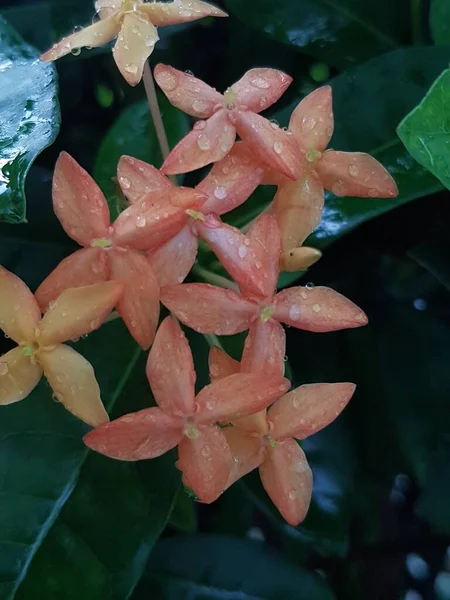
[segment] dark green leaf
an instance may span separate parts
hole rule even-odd
[[[323,579],[315,573],[295,567],[283,561],[280,556],[267,550],[259,543],[223,536],[207,535],[180,539],[167,539],[160,542],[149,560],[149,572],[137,589],[131,600],[154,598],[161,600],[226,600],[233,598],[244,600],[332,600],[334,596]]]
[[[163,161],[147,101],[142,101],[126,108],[107,134],[100,147],[94,169],[94,177],[101,187],[107,198],[113,218],[120,213],[122,200],[119,191],[116,172],[119,159],[122,155],[130,155],[158,167]],[[170,147],[174,147],[187,132],[189,128],[189,119],[185,114],[170,105],[165,98],[160,97],[160,106]]]
[[[448,109],[448,104],[450,100],[450,70],[446,69],[435,82],[423,100],[400,124],[397,131],[399,136],[412,156],[438,178],[446,187],[450,189],[450,115]]]
[[[450,534],[450,505],[448,501],[450,492],[449,485],[449,479],[445,475],[448,471],[448,467],[450,459],[450,442],[447,440],[442,442],[438,448],[430,457],[425,478],[423,490],[418,502],[417,508],[417,512],[430,523],[436,532],[444,534]]]
[[[23,41],[1,16],[0,18],[0,62],[2,66],[0,74],[0,112],[3,116],[0,125],[0,220],[12,223],[19,223],[25,221],[25,179],[31,165],[39,153],[53,142],[59,130],[60,118],[57,94],[56,72],[53,65],[38,62],[39,53]]]
[[[432,37],[436,44],[445,45],[450,45],[450,3],[446,0],[431,0],[430,15],[430,28]]]
[[[170,517],[169,524],[176,529],[184,533],[195,533],[198,528],[197,515],[194,502],[185,491],[182,487],[179,491]]]
[[[407,0],[369,2],[346,0],[303,0],[300,7],[297,0],[244,0],[226,0],[225,4],[230,11],[251,27],[256,29],[283,43],[299,49],[317,59],[341,68],[349,66],[398,47],[409,41],[409,16],[410,6]]]
[[[450,244],[448,239],[441,239],[432,241],[425,242],[411,249],[407,254],[437,278],[444,286],[450,289]]]
[[[63,479],[72,474],[71,486],[63,500],[53,509],[54,516],[34,548],[34,557],[24,574],[25,578],[15,597],[21,600],[31,600],[38,597],[96,600],[121,600],[128,598],[141,576],[150,552],[166,524],[179,488],[179,476],[174,466],[174,457],[170,455],[141,463],[122,463],[91,453],[87,454],[79,438],[74,438],[78,456],[77,470],[71,472],[61,468],[61,460],[68,460],[63,448],[58,447],[58,467],[56,471],[54,457],[42,455],[42,447],[35,451],[39,465],[40,493],[50,495],[52,487],[45,488],[42,478],[48,473],[60,472]],[[135,346],[122,324],[115,323],[103,327],[98,334],[95,347],[89,339],[81,344],[80,351],[90,358],[94,356],[104,396],[109,391],[103,380],[107,372],[116,373],[117,384],[111,399],[117,403],[113,410],[114,416],[144,408],[152,402],[145,371],[146,356]],[[39,514],[39,504],[28,506],[31,515]],[[54,449],[54,440],[49,435],[49,447]],[[47,470],[39,464],[46,459]],[[38,436],[33,444],[41,441]],[[30,452],[33,446],[28,442]]]

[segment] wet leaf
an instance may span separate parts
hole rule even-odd
[[[435,43],[441,45],[450,45],[450,3],[446,0],[431,0],[430,13],[430,25],[431,35]]]
[[[395,49],[409,41],[409,2],[405,0],[372,2],[344,0],[337,1],[321,0],[303,0],[300,11],[297,0],[285,0],[281,3],[270,0],[226,0],[225,4],[232,14],[236,15],[249,26],[265,34],[278,41],[297,49],[317,59],[341,68],[366,60],[376,55]]]
[[[53,65],[39,62],[39,52],[27,44],[4,19],[0,16],[0,113],[5,116],[0,123],[0,221],[15,223],[24,222],[26,213],[25,194],[25,180],[31,165],[40,152],[54,141],[59,131],[60,119],[56,71]]]
[[[422,102],[400,123],[397,131],[399,136],[414,159],[437,177],[445,187],[450,188],[450,117],[447,104],[450,100],[450,70],[446,69],[434,83]]]

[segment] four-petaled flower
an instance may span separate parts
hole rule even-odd
[[[158,407],[147,409],[127,415],[97,428],[84,437],[85,444],[95,451],[116,459],[132,461],[158,457],[178,445],[178,458],[177,467],[182,471],[184,480],[202,502],[212,502],[223,492],[231,475],[232,457],[223,430],[215,422],[225,422],[260,411],[289,389],[289,383],[287,379],[257,374],[234,374],[208,386],[195,395],[195,373],[192,354],[185,336],[179,326],[168,316],[160,327],[149,355],[147,366],[147,376]]]
[[[347,298],[327,287],[293,287],[275,294],[280,268],[281,243],[279,227],[273,215],[263,214],[254,223],[246,236],[230,226],[226,227],[211,216],[201,222],[202,235],[216,254],[224,267],[237,282],[241,293],[201,283],[167,286],[161,290],[161,302],[185,324],[199,332],[220,335],[232,335],[246,330],[259,319],[263,323],[278,321],[297,328],[315,332],[328,332],[342,329],[359,327],[367,324],[367,318],[363,311]]]
[[[166,159],[161,170],[168,174],[186,173],[223,159],[233,148],[237,134],[247,141],[255,155],[264,163],[292,179],[297,179],[301,173],[301,159],[295,139],[284,132],[275,124],[262,117],[258,113],[268,108],[280,98],[292,81],[291,77],[275,69],[263,68],[250,70],[222,95],[199,79],[166,65],[159,64],[155,68],[154,74],[156,81],[172,104],[186,113],[201,120],[197,121],[192,131],[181,140]]]
[[[91,364],[63,342],[87,334],[100,327],[122,294],[124,285],[113,281],[65,291],[56,301],[52,302],[42,319],[38,304],[28,287],[15,275],[0,267],[0,327],[4,333],[18,343],[17,347],[0,357],[0,405],[6,405],[22,400],[28,396],[36,386],[44,373],[57,399],[76,417],[93,426],[97,426],[109,420],[100,398],[100,392]]]
[[[198,238],[202,231],[199,221],[209,214],[221,215],[230,211],[245,202],[258,185],[263,171],[242,160],[237,169],[232,161],[224,160],[220,168],[213,167],[207,177],[200,182],[196,189],[198,194],[202,194],[205,200],[200,213],[198,201],[190,206],[185,202],[177,201],[180,196],[185,197],[185,188],[179,188],[153,166],[132,157],[122,156],[118,166],[118,180],[126,197],[130,203],[135,204],[152,192],[166,190],[172,204],[183,206],[185,210],[184,215],[178,215],[167,239],[162,242],[155,237],[146,234],[145,227],[140,230],[147,245],[149,262],[161,286],[172,285],[183,282],[195,262],[198,248]],[[146,219],[151,224],[151,215],[136,213],[135,218],[141,220]],[[135,208],[138,212],[142,203]]]
[[[53,182],[53,197],[54,211],[68,235],[84,247],[61,262],[55,270],[45,279],[36,292],[36,298],[43,311],[64,289],[82,286],[110,279],[124,281],[124,292],[117,304],[117,309],[135,340],[145,349],[151,345],[156,331],[160,310],[158,281],[149,263],[141,252],[155,244],[163,244],[173,233],[175,227],[181,228],[187,218],[183,202],[190,207],[199,208],[207,199],[206,195],[188,188],[179,188],[177,195],[170,198],[167,189],[154,189],[120,215],[113,225],[110,224],[109,209],[105,198],[99,187],[86,171],[66,153],[62,153],[57,162]],[[122,186],[126,186],[122,178]]]
[[[298,525],[306,516],[312,495],[313,477],[304,452],[295,440],[303,440],[327,426],[341,413],[353,395],[356,386],[351,383],[320,383],[301,386],[280,397],[269,409],[257,414],[233,421],[233,426],[223,431],[233,456],[233,468],[227,487],[258,467],[262,483],[268,494],[286,521],[293,526]],[[212,381],[217,381],[232,374],[241,372],[242,366],[218,348],[212,348],[210,355],[210,371]]]
[[[113,49],[113,56],[120,71],[128,83],[133,86],[137,85],[141,80],[145,62],[152,53],[156,44],[159,39],[157,27],[192,21],[208,16],[221,17],[228,16],[223,11],[201,0],[175,0],[169,3],[163,2],[155,2],[147,3],[142,0],[97,0],[95,6],[100,18],[98,22],[69,36],[64,38],[40,57],[42,61],[53,61],[75,50],[85,47],[96,47],[104,45],[118,37],[117,41]]]

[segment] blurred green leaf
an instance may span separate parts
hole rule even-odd
[[[169,524],[176,529],[184,533],[189,533],[191,534],[196,532],[198,528],[197,516],[194,502],[188,495],[182,487],[179,491],[169,519]]]
[[[94,177],[106,195],[113,219],[120,213],[122,201],[117,180],[117,166],[119,159],[122,155],[129,155],[159,167],[162,163],[162,156],[147,101],[144,100],[125,109],[106,135],[99,149],[94,170]],[[170,105],[162,95],[159,99],[161,111],[170,147],[174,147],[189,130],[189,119],[185,114]]]
[[[186,538],[165,539],[158,544],[149,561],[149,571],[132,596],[132,600],[143,600],[151,597],[160,600],[227,600],[231,598],[246,600],[332,600],[334,596],[324,580],[318,574],[291,565],[283,561],[279,555],[267,550],[259,543],[218,535],[203,535]]]
[[[433,275],[448,289],[450,289],[450,243],[447,237],[446,239],[437,239],[425,242],[414,247],[408,251],[408,255]]]
[[[448,472],[448,467],[450,460],[450,440],[447,439],[441,443],[434,453],[430,456],[430,460],[427,469],[422,493],[419,498],[417,509],[418,514],[427,520],[436,532],[443,534],[450,534],[450,504],[448,500],[450,493],[450,485],[449,478],[444,475]]]
[[[60,123],[59,106],[57,96],[56,72],[53,65],[38,62],[39,53],[25,42],[4,19],[0,16],[0,112],[3,116],[0,125],[0,220],[12,223],[19,223],[25,221],[25,180],[31,165],[39,153],[53,142],[58,134]]]
[[[431,35],[435,43],[441,45],[450,45],[450,3],[446,0],[431,0],[430,13],[430,25]]]
[[[300,50],[316,59],[340,68],[344,68],[404,45],[409,41],[410,6],[408,0],[398,0],[394,2],[382,0],[375,3],[362,0],[303,0],[300,7],[297,0],[284,0],[275,2],[271,0],[225,0],[226,7],[249,26],[270,36],[278,41]]]
[[[450,100],[450,70],[446,69],[434,83],[424,99],[400,124],[397,131],[400,138],[412,156],[438,178],[446,188],[450,188],[450,115],[448,109],[448,104]]]

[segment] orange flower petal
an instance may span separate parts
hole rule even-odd
[[[258,309],[256,305],[248,301],[232,290],[227,290],[207,284],[182,284],[177,286],[167,286],[161,290],[161,301],[182,323],[201,333],[214,333],[218,335],[232,335],[246,330],[249,326],[250,321],[256,314]]]
[[[125,12],[122,24],[117,41],[113,50],[113,56],[118,68],[129,85],[135,86],[141,81],[145,63],[148,58],[152,53],[159,38],[156,27],[150,22],[146,16],[138,11],[134,12]]]
[[[236,130],[229,120],[227,111],[220,110],[206,121],[198,121],[194,126],[193,130],[182,139],[167,157],[161,169],[162,173],[171,174],[187,173],[195,170],[222,159],[231,151],[236,138]]]
[[[194,492],[201,502],[210,503],[217,499],[225,489],[230,476],[232,461],[231,454],[223,432],[216,426],[201,428],[199,437],[193,440],[184,436],[179,445],[179,459],[177,465],[182,472],[184,481]]]
[[[149,355],[146,372],[156,401],[162,410],[174,416],[181,416],[192,415],[195,411],[195,403],[194,405],[196,376],[191,349],[185,335],[178,324],[172,318],[167,317],[160,326]]]
[[[119,215],[114,224],[113,240],[117,246],[130,247],[136,250],[146,250],[160,246],[177,234],[183,227],[189,218],[185,211],[167,201],[171,198],[166,191],[159,191],[149,194],[133,204]]]
[[[39,322],[41,315],[38,305],[32,293],[22,280],[12,273],[0,266],[0,327],[4,332],[8,336],[18,343],[26,341],[27,342],[34,340],[35,334],[35,330]]]
[[[332,105],[332,90],[330,86],[324,86],[312,92],[301,101],[292,114],[289,126],[290,132],[291,130],[301,147],[306,150],[313,149],[322,152],[326,149],[332,136],[334,128],[334,121]]]
[[[259,163],[242,142],[238,142],[224,159],[214,164],[208,176],[201,181],[197,189],[208,196],[208,200],[203,206],[202,210],[205,214],[210,213],[221,215],[230,211],[244,203],[262,181],[264,172]]]
[[[231,474],[226,487],[229,487],[238,480],[258,467],[264,459],[265,453],[265,449],[261,437],[248,435],[235,427],[230,427],[223,429],[223,431],[233,458]]]
[[[231,357],[223,350],[217,346],[213,346],[210,351],[209,356],[209,371],[211,382],[213,382],[233,374],[240,372],[240,363]]]
[[[375,198],[385,198],[396,197],[398,193],[397,185],[389,173],[377,160],[365,153],[354,153],[327,151],[314,166],[325,188],[338,196],[370,197]]]
[[[160,309],[159,295],[160,291],[159,284],[153,271],[144,256],[133,250],[112,250],[110,255],[112,280],[123,282],[124,288],[123,294],[117,304],[117,309],[134,339],[144,350],[148,349],[153,341],[158,324]]]
[[[72,51],[85,47],[98,47],[108,43],[117,36],[119,29],[119,24],[114,15],[99,21],[90,26],[80,30],[71,35],[64,38],[58,43],[51,48],[40,57],[40,61],[54,61],[68,54]]]
[[[38,363],[31,360],[29,356],[25,356],[21,347],[17,347],[0,357],[0,405],[6,405],[20,401],[27,397],[33,390],[41,379],[42,373],[42,369]]]
[[[306,270],[318,261],[322,257],[322,253],[320,250],[310,247],[302,246],[283,253],[281,259],[281,270],[285,272],[298,272]]]
[[[241,106],[245,106],[247,110],[257,113],[265,110],[276,102],[284,93],[293,81],[292,77],[282,72],[275,69],[265,68],[256,68],[250,70],[237,82],[230,87],[237,95],[237,102]]]
[[[198,237],[192,232],[191,224],[187,224],[180,232],[162,246],[148,253],[148,260],[154,272],[161,287],[182,283],[189,273],[196,259],[198,248]]]
[[[281,243],[280,229],[276,219],[273,214],[262,214],[254,221],[249,229],[247,234],[258,257],[263,273],[263,281],[264,285],[262,290],[263,296],[272,297],[276,290],[280,269]]]
[[[251,244],[252,240],[238,229],[223,222],[213,215],[208,215],[204,221],[197,221],[196,228],[201,238],[206,241],[223,266],[240,287],[242,293],[264,297],[273,295],[274,289],[273,277],[268,269],[271,261],[270,255],[262,249],[258,242]],[[273,241],[273,236],[267,242]]]
[[[294,437],[298,439],[305,439],[333,422],[346,406],[355,391],[356,386],[351,383],[339,383],[331,384],[323,383],[317,384],[303,385],[288,393],[275,403],[268,412],[268,421],[273,425],[272,436],[277,440]]]
[[[110,223],[109,209],[103,194],[98,186],[89,174],[66,152],[62,152],[57,160],[53,180],[53,204],[55,213],[67,234],[81,245],[89,245],[93,240],[106,237]]]
[[[150,408],[126,415],[111,422],[101,425],[83,437],[83,441],[91,449],[108,457],[124,461],[135,461],[155,458],[164,454],[173,448],[179,443],[182,433],[182,428],[174,419],[167,415],[159,408]]]
[[[321,181],[311,170],[306,170],[300,180],[294,182],[290,181],[279,186],[273,205],[273,212],[279,225],[282,239],[283,251],[287,252],[301,245],[320,223],[324,204],[324,191]]]
[[[83,248],[63,260],[48,277],[44,280],[35,293],[35,297],[42,311],[45,312],[52,301],[56,300],[61,293],[67,289],[73,287],[81,287],[109,280],[109,262],[107,253],[102,248]]]
[[[99,15],[102,20],[114,14],[119,10],[123,3],[123,0],[96,0],[95,5],[95,10]]]
[[[223,106],[224,102],[223,96],[214,89],[199,79],[193,76],[169,66],[162,64],[158,64],[154,70],[154,76],[156,81],[167,97],[171,104],[188,114],[198,119],[205,119],[212,116],[216,106]]]
[[[130,203],[137,202],[150,192],[172,191],[176,187],[157,169],[151,165],[135,158],[128,156],[122,156],[119,161],[117,172],[119,183],[124,194]],[[168,204],[170,203],[170,198],[168,195],[166,199]]]
[[[364,312],[351,301],[332,289],[325,287],[316,287],[312,289],[301,287],[294,287],[280,292],[275,298],[275,309],[274,318],[286,324],[297,328],[315,332],[327,332],[350,328],[356,328],[367,324],[368,320]]]
[[[255,113],[241,110],[235,115],[236,119],[236,128],[239,135],[243,140],[247,142],[252,151],[259,159],[270,167],[280,172],[287,177],[295,180],[300,178],[302,167],[302,157],[299,146],[294,137],[281,129],[275,126],[266,119]]]
[[[63,292],[51,305],[39,325],[39,331],[38,342],[44,346],[51,346],[73,338],[78,338],[100,327],[113,308],[118,302],[123,292],[123,284],[114,280],[83,287],[69,289]]]
[[[193,21],[206,17],[228,17],[227,13],[205,2],[198,0],[190,0],[188,4],[183,4],[182,0],[175,0],[171,3],[155,2],[140,5],[137,9],[148,15],[155,26],[164,26]]]
[[[245,342],[241,365],[242,372],[255,373],[264,373],[265,375],[279,378],[284,376],[285,368],[286,340],[286,335],[282,326],[272,318],[267,323],[259,319],[250,325],[249,333]]]
[[[263,485],[268,494],[286,521],[292,526],[296,526],[304,520],[308,511],[312,494],[313,477],[304,452],[294,440],[287,440],[274,447],[267,447],[266,457],[260,467],[260,474]]]
[[[37,354],[37,358],[42,367],[57,400],[61,402],[68,411],[86,423],[95,427],[109,420],[108,415],[101,401],[99,388],[92,365],[83,357],[68,346],[61,344],[50,350],[40,350]]]
[[[290,383],[287,379],[270,377],[257,373],[238,373],[216,381],[202,389],[196,398],[198,412],[196,418],[198,422],[211,423],[216,421],[225,422],[230,422],[236,419],[259,412],[281,397],[290,388]]]

